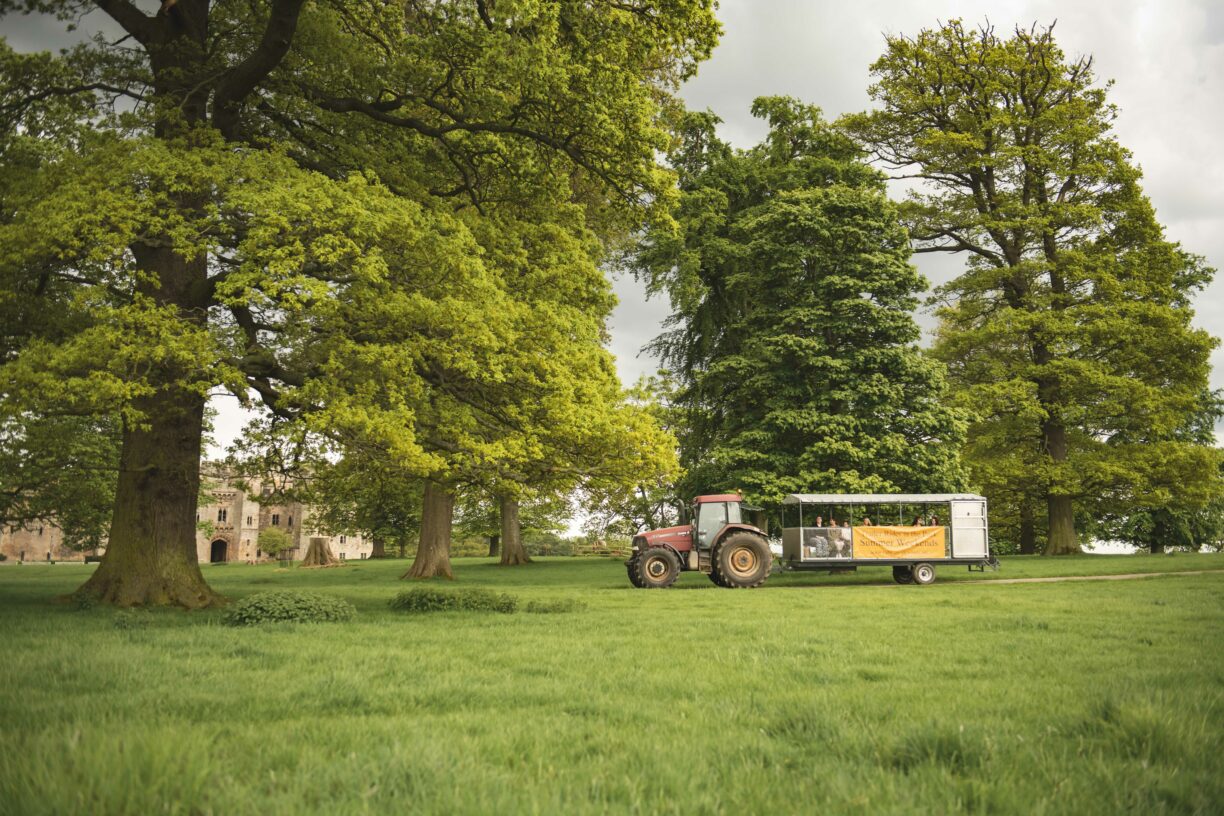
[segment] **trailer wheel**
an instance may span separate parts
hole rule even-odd
[[[910,584],[914,582],[912,567],[908,566],[893,566],[892,571],[894,581],[899,584]]]
[[[631,563],[631,573],[635,572],[636,576],[631,575],[631,582],[641,588],[665,588],[670,586],[677,580],[682,565],[674,552],[664,547],[655,547],[641,552]]]
[[[744,532],[738,532],[728,536],[718,544],[713,554],[714,568],[711,575],[716,571],[727,587],[733,588],[754,587],[763,583],[770,573],[772,565],[772,555],[766,542],[759,536]]]
[[[919,563],[912,566],[912,574],[913,582],[918,585],[927,585],[933,583],[935,579],[935,568],[932,564],[926,563]]]

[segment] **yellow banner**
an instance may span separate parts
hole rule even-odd
[[[943,558],[945,554],[945,526],[856,526],[852,528],[853,534],[853,557],[865,559],[894,559]]]

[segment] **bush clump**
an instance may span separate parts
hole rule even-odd
[[[586,608],[586,604],[581,601],[569,598],[550,601],[531,601],[525,607],[526,613],[545,614],[552,614],[573,612],[582,610]]]
[[[312,593],[284,590],[257,593],[241,600],[227,608],[223,616],[224,623],[233,626],[255,625],[269,623],[302,623],[347,621],[355,615],[355,608],[344,600]]]
[[[399,593],[389,602],[392,610],[415,613],[446,611],[476,611],[497,612],[507,614],[515,612],[518,607],[518,599],[511,595],[478,589],[459,591],[451,591],[428,587],[419,587]]]

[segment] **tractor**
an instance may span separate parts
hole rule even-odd
[[[743,521],[744,513],[759,510],[745,507],[739,494],[697,496],[692,507],[691,524],[648,531],[634,536],[632,556],[625,562],[630,582],[638,588],[664,588],[674,584],[681,571],[700,571],[707,574],[715,585],[728,588],[754,587],[762,584],[771,572],[773,558],[765,532],[758,526]]]

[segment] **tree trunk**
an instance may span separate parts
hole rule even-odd
[[[1037,553],[1036,530],[1032,503],[1026,498],[1021,501],[1020,508],[1019,551],[1021,555],[1032,555]]]
[[[429,578],[439,576],[453,579],[449,556],[455,497],[452,488],[426,479],[424,491],[420,536],[416,556],[410,568],[401,578]]]
[[[1047,499],[1049,518],[1049,534],[1044,555],[1057,555],[1078,554],[1082,552],[1078,542],[1075,530],[1072,498],[1069,496],[1050,494]]]
[[[342,562],[338,559],[330,549],[327,539],[322,537],[311,537],[306,555],[299,567],[328,567],[341,566]]]
[[[198,564],[195,523],[198,497],[204,396],[164,388],[156,394],[137,401],[134,406],[145,414],[145,428],[124,425],[118,478],[108,542],[99,567],[77,592],[120,607],[169,605],[198,609],[216,604],[222,599],[206,584]]]
[[[1072,496],[1052,489],[1047,495],[1048,521],[1048,537],[1044,555],[1078,554],[1082,552],[1076,536]],[[1053,417],[1042,423],[1043,440],[1046,453],[1054,463],[1061,465],[1066,462],[1068,455],[1068,445],[1066,431],[1061,421]],[[1049,411],[1056,401],[1048,398],[1042,401]],[[1042,385],[1042,391],[1053,391],[1055,386]]]
[[[371,540],[372,549],[369,558],[372,559],[378,559],[387,558],[384,540],[376,538]]]
[[[1167,537],[1165,525],[1161,523],[1161,516],[1159,512],[1153,513],[1153,522],[1149,540],[1149,550],[1150,554],[1163,554],[1165,550]]]
[[[522,543],[518,501],[509,495],[502,495],[500,499],[500,505],[502,549],[500,564],[504,566],[525,564],[531,562]]]
[[[499,553],[500,535],[495,534],[488,537],[489,539],[489,551],[488,553],[489,557],[497,557]]]

